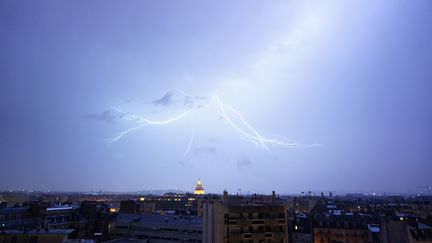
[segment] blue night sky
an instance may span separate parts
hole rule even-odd
[[[303,191],[410,192],[432,184],[432,0],[399,1],[211,1],[25,1],[4,0],[0,5],[0,190],[18,189],[39,190],[94,190],[127,191],[157,189],[179,189],[191,191],[199,177],[208,192],[221,193],[225,188],[231,192],[297,193]],[[165,124],[145,124],[143,119]],[[141,126],[119,138],[124,131]]]

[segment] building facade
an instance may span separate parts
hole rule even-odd
[[[242,242],[288,242],[287,231],[287,216],[285,207],[276,198],[274,192],[272,196],[261,196],[250,198],[243,198],[239,196],[229,196],[225,190],[222,201],[211,203],[205,203],[203,206],[203,242],[215,243]]]

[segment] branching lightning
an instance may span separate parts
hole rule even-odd
[[[259,133],[246,120],[241,113],[232,107],[222,102],[220,98],[214,94],[213,99],[221,116],[243,139],[270,152],[270,146],[273,145],[289,148],[300,147],[298,146],[309,147],[321,146],[321,144],[301,145],[297,142],[288,142],[286,138],[278,139],[265,137]],[[194,109],[190,107],[190,109],[174,117],[165,120],[157,121],[151,120],[132,113],[126,112],[116,108],[112,108],[119,114],[120,118],[137,123],[138,125],[122,132],[117,136],[109,140],[110,144],[117,141],[129,133],[139,129],[145,126],[154,125],[163,125],[175,122],[183,118]],[[195,133],[194,128],[192,125],[191,135],[187,146],[183,156],[187,156],[193,144]],[[178,91],[186,97],[190,98],[192,96],[187,96],[186,93]],[[236,123],[231,115],[234,115],[237,121]],[[201,108],[201,105],[197,106]]]
[[[256,145],[260,146],[270,152],[269,145],[277,145],[285,147],[290,148],[294,147],[298,145],[298,143],[290,143],[282,140],[267,138],[259,134],[244,118],[242,114],[232,107],[228,105],[223,103],[218,96],[214,96],[214,100],[215,100],[222,115],[222,116],[232,128],[236,130],[240,135],[248,141]],[[241,128],[236,124],[230,118],[227,114],[228,110],[239,118],[242,124],[246,129]]]
[[[155,121],[144,118],[135,114],[130,113],[128,112],[124,112],[116,108],[114,108],[120,115],[120,117],[125,119],[128,120],[133,121],[141,125],[139,125],[135,127],[122,132],[117,136],[109,140],[110,144],[115,142],[122,138],[124,136],[131,132],[141,128],[144,126],[153,125],[163,125],[171,123],[180,120],[190,112],[190,110],[188,110],[175,117],[165,120],[159,121]]]
[[[175,117],[165,120],[159,121],[155,121],[144,118],[135,114],[130,113],[128,112],[124,112],[116,108],[113,109],[122,115],[120,116],[124,118],[124,119],[134,121],[143,125],[163,125],[177,121],[181,119],[191,111],[192,110],[188,110]]]

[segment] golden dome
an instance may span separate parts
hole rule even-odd
[[[204,195],[205,193],[205,192],[200,179],[199,179],[195,188],[194,193],[196,195]]]

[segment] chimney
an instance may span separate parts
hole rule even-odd
[[[228,201],[228,191],[227,193],[226,188],[223,193],[223,203],[227,203]]]

